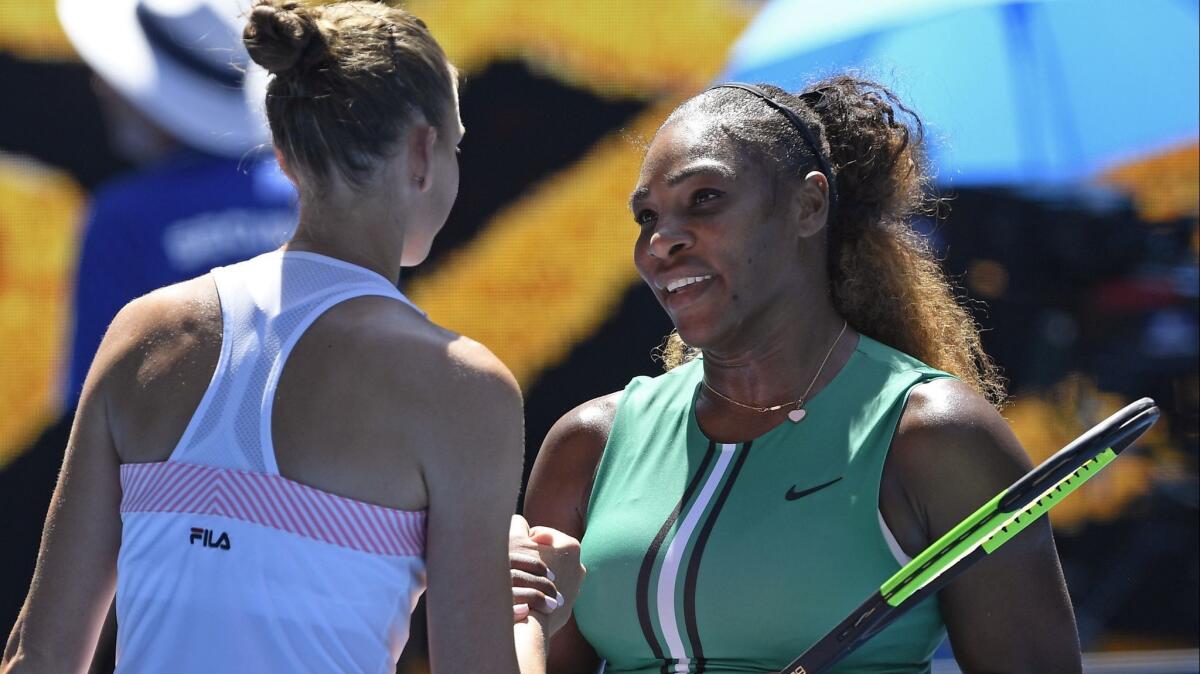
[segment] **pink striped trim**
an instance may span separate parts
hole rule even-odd
[[[344,547],[375,554],[402,556],[421,556],[424,550],[426,512],[397,510],[358,501],[322,491],[279,476],[172,461],[153,463],[125,464],[120,467],[122,490],[121,512],[168,512],[218,515],[254,523]]]

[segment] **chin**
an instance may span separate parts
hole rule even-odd
[[[716,330],[712,322],[689,318],[682,320],[673,321],[676,330],[681,338],[688,346],[703,349],[707,345],[712,343]]]
[[[400,264],[401,268],[410,267],[414,267],[423,263],[429,256],[432,240],[415,242],[415,245],[411,245],[407,242],[402,254]]]
[[[704,311],[680,312],[680,315],[672,316],[672,321],[680,337],[688,346],[699,349],[725,351],[735,344],[741,343],[744,337],[743,332],[751,328],[742,317],[731,316],[729,313],[713,306],[712,310]]]
[[[411,255],[406,251],[401,260],[400,263],[401,268],[409,268],[418,266],[424,262],[427,258],[429,252],[427,248],[424,252],[419,255]]]

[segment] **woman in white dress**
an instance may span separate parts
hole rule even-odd
[[[266,106],[280,163],[299,190],[302,214],[295,235],[282,249],[149,294],[127,305],[112,323],[87,378],[47,522],[32,586],[4,653],[3,673],[85,671],[114,592],[118,615],[118,672],[391,672],[407,638],[410,612],[427,587],[430,656],[434,672],[544,672],[546,639],[565,620],[583,574],[576,540],[552,530],[529,531],[516,519],[512,533],[534,604],[514,621],[506,539],[522,473],[523,439],[521,395],[511,373],[485,347],[434,325],[396,289],[401,267],[421,263],[458,194],[456,147],[465,132],[458,115],[456,72],[419,18],[372,1],[308,7],[292,2],[259,0],[243,35],[251,57],[273,74]]]

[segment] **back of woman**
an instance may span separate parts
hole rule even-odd
[[[425,495],[418,480],[420,460],[411,437],[380,438],[387,423],[342,428],[342,419],[371,415],[372,410],[352,407],[356,399],[390,400],[402,408],[405,396],[361,375],[352,355],[371,350],[370,338],[355,338],[354,329],[409,352],[435,330],[386,279],[363,268],[312,253],[278,251],[223,269],[176,292],[206,310],[188,312],[185,298],[159,300],[206,328],[204,340],[193,339],[186,328],[153,319],[164,338],[146,340],[124,365],[136,379],[135,394],[111,415],[120,456],[122,533],[117,586],[118,672],[153,671],[171,661],[190,671],[391,671],[408,636],[408,616],[424,586]],[[192,417],[180,428],[182,404],[163,396],[176,389],[190,399],[203,390]],[[407,339],[369,319],[376,312],[410,324],[414,335]],[[168,428],[144,430],[140,418],[171,418]],[[300,342],[336,346],[331,355],[309,347],[290,358]],[[351,376],[322,378],[325,371],[359,372],[358,386],[347,386]],[[385,298],[396,307],[362,307],[361,297]],[[219,298],[219,316],[211,312],[213,289]],[[319,405],[324,414],[304,414]]]
[[[420,18],[378,2],[343,2],[311,7],[284,0],[258,0],[243,34],[250,56],[271,73],[266,107],[278,159],[301,198],[297,231],[282,249],[149,294],[125,306],[110,327],[85,382],[29,593],[0,663],[2,673],[86,671],[115,590],[119,672],[391,672],[408,637],[409,617],[418,595],[426,590],[430,660],[436,672],[543,673],[547,637],[566,617],[546,617],[562,601],[571,602],[581,579],[577,542],[554,531],[530,531],[519,518],[510,529],[524,459],[521,396],[512,374],[486,348],[434,325],[397,290],[401,268],[423,262],[458,193],[456,147],[465,132],[458,115],[456,72]],[[529,561],[525,613],[510,607],[509,538]]]

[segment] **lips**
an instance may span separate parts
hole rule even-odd
[[[667,279],[656,283],[662,301],[665,307],[673,311],[690,304],[711,286],[714,277],[710,274],[695,274],[693,275],[673,275]]]
[[[665,284],[665,288],[668,293],[674,293],[689,286],[712,279],[712,275],[702,275],[700,276],[691,276],[679,278],[671,281]]]

